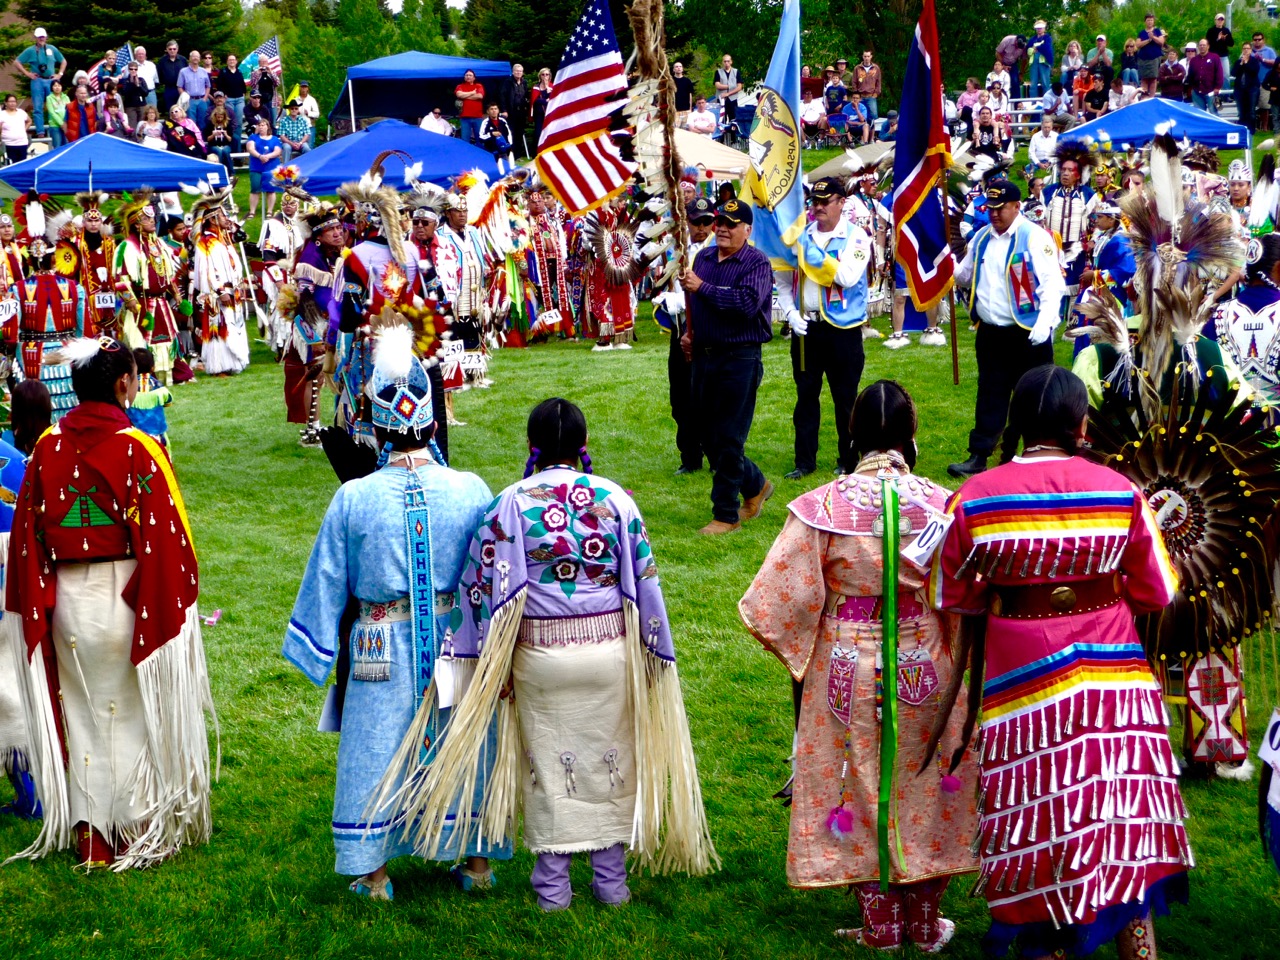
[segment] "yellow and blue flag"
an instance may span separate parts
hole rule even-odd
[[[795,268],[797,261],[794,245],[805,223],[799,119],[800,99],[800,0],[786,0],[779,34],[764,84],[760,89],[748,149],[750,164],[746,179],[744,199],[759,210],[754,219],[751,242],[769,257],[776,269]]]
[[[894,160],[893,222],[895,259],[902,266],[915,308],[921,312],[937,304],[953,286],[954,267],[939,188],[950,162],[950,140],[945,127],[943,90],[934,0],[925,0],[909,52],[901,102],[905,107],[899,127]]]

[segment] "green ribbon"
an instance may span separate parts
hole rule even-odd
[[[898,642],[899,638],[898,597],[900,543],[900,506],[895,478],[881,478],[883,510],[882,644],[882,679],[883,693],[880,753],[880,779],[877,818],[877,832],[881,891],[888,891],[891,872],[889,837],[889,821],[894,795],[898,731]]]

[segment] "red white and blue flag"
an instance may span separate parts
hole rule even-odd
[[[590,0],[570,37],[555,76],[535,159],[540,178],[572,215],[579,215],[602,205],[623,191],[633,175],[636,166],[625,161],[609,135],[611,117],[626,101],[616,97],[627,89],[624,67],[607,0]]]
[[[247,56],[240,68],[242,74],[248,75],[255,69],[264,69],[279,81],[282,73],[282,66],[278,36],[272,36]]]
[[[915,308],[921,311],[936,305],[950,290],[954,281],[954,267],[939,186],[945,185],[944,174],[951,161],[950,140],[945,128],[944,101],[934,0],[925,0],[909,53],[901,103],[921,105],[919,109],[905,109],[899,128],[894,163],[893,211],[895,260],[902,266]]]
[[[123,76],[127,64],[133,60],[133,48],[131,43],[127,41],[116,51],[116,61],[117,77]],[[95,94],[99,92],[99,68],[106,63],[105,57],[92,65],[88,70],[88,85],[91,91]]]

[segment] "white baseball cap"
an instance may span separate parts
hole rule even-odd
[[[47,32],[43,27],[39,27],[34,30],[34,37],[39,38],[47,38]]]

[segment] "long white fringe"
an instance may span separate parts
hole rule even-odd
[[[192,604],[180,634],[160,648],[137,668],[147,734],[147,748],[128,775],[135,801],[143,806],[144,814],[132,823],[107,825],[110,840],[129,842],[129,850],[115,861],[112,870],[120,871],[151,866],[176,853],[184,844],[209,842],[211,831],[209,748],[204,713],[211,714],[217,745],[215,779],[220,773],[220,732],[210,690],[197,605]],[[61,733],[57,728],[42,650],[27,662],[25,644],[19,638],[23,703],[32,740],[30,755],[31,769],[45,814],[41,832],[31,846],[5,861],[39,858],[72,845],[66,764],[64,760]]]
[[[118,872],[151,866],[175,854],[185,844],[208,843],[212,830],[209,746],[204,714],[208,712],[213,721],[217,748],[214,777],[220,775],[220,732],[210,690],[197,605],[192,604],[181,632],[138,666],[137,670],[146,724],[148,744],[134,788],[135,801],[140,801],[145,813],[139,818],[140,830],[124,833],[130,844],[126,853],[115,861],[112,869]]]
[[[628,679],[632,694],[638,783],[631,847],[639,868],[658,875],[678,872],[701,876],[719,867],[720,860],[711,841],[676,663],[661,660],[645,647],[637,605],[624,598]]]
[[[25,640],[20,630],[9,637],[18,668],[19,688],[28,731],[30,736],[29,767],[43,810],[41,830],[32,845],[3,862],[7,864],[18,859],[36,859],[65,848],[71,844],[70,808],[66,766],[64,761],[61,734],[56,721],[43,654],[39,649],[28,662]],[[6,613],[5,620],[18,618],[18,614]]]
[[[411,728],[376,791],[365,819],[390,804],[420,856],[437,859],[452,812],[458,814],[452,822],[457,851],[465,852],[474,837],[481,844],[503,845],[513,835],[521,794],[519,787],[520,736],[513,699],[500,696],[510,679],[512,661],[528,589],[523,587],[494,617],[466,693],[454,705],[447,729],[440,732],[439,746],[431,763],[425,769],[418,766],[418,752],[435,704],[434,695],[424,700]],[[471,807],[487,761],[486,741],[495,714],[497,718],[497,751],[477,819],[470,816]]]

